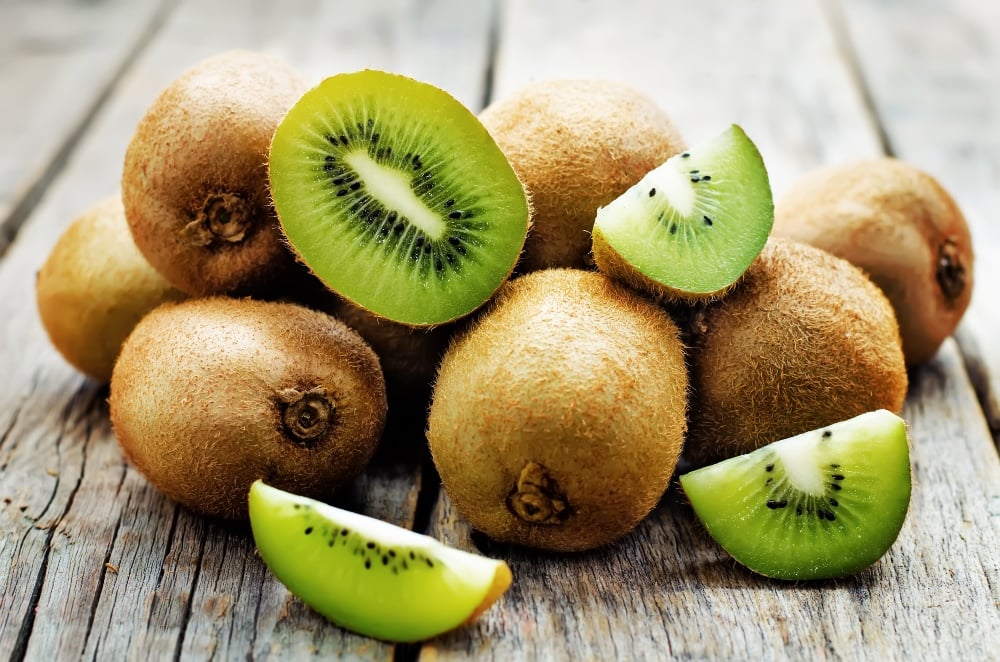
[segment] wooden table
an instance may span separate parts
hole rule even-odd
[[[343,657],[347,658],[638,659],[1000,659],[1000,473],[995,434],[1000,425],[1000,223],[1000,3],[981,0],[829,0],[681,1],[367,0],[358,2],[197,0],[7,0],[0,5],[0,546],[0,657],[18,660]],[[161,496],[124,462],[109,426],[105,387],[79,376],[49,347],[34,306],[33,276],[70,217],[117,188],[125,146],[138,119],[160,89],[190,64],[232,46],[276,52],[314,78],[368,66],[397,71],[436,83],[474,109],[528,81],[549,77],[604,77],[629,81],[661,102],[693,144],[738,121],[754,137],[768,164],[776,194],[809,168],[889,152],[935,174],[957,198],[972,226],[977,254],[975,300],[959,331],[934,360],[913,371],[904,415],[911,426],[915,485],[910,515],[895,546],[881,562],[853,578],[814,584],[783,583],[760,578],[737,566],[704,533],[674,488],[645,523],[618,545],[583,555],[544,555],[480,541],[456,516],[427,463],[420,437],[407,439],[418,459],[381,460],[345,498],[357,509],[508,560],[516,578],[510,593],[474,624],[421,646],[392,646],[350,634],[324,621],[286,592],[256,557],[247,528],[198,518]]]

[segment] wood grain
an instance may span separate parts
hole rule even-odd
[[[761,578],[738,566],[701,529],[675,486],[658,509],[630,536],[616,546],[577,556],[546,555],[475,539],[444,494],[432,519],[432,532],[454,543],[507,559],[515,573],[515,586],[481,621],[423,647],[422,657],[452,659],[622,659],[906,659],[915,650],[928,659],[995,655],[1000,613],[995,546],[1000,534],[996,505],[1000,464],[956,345],[950,340],[937,360],[915,371],[904,416],[910,424],[916,487],[908,519],[895,546],[879,563],[854,578],[811,584],[782,583]],[[587,4],[587,17],[574,19],[567,5],[540,13],[532,3],[512,1],[504,4],[496,67],[496,97],[529,80],[565,76],[603,76],[628,80],[657,99],[691,137],[725,121],[739,121],[761,147],[776,191],[803,171],[824,164],[880,154],[882,129],[869,109],[850,56],[826,8],[818,3],[767,2],[739,5],[704,2],[704,11],[681,12],[671,4]]]
[[[63,227],[80,209],[117,188],[124,148],[139,117],[162,87],[197,60],[227,48],[253,48],[276,52],[316,77],[363,66],[402,70],[435,79],[469,104],[482,102],[490,7],[470,8],[459,2],[393,2],[353,11],[348,3],[260,2],[249,12],[241,2],[179,4],[141,55],[126,71],[0,262],[0,354],[4,379],[0,384],[0,570],[0,657],[19,659],[95,657],[108,658],[244,657],[249,656],[296,658],[309,654],[361,659],[393,657],[393,647],[334,628],[294,598],[269,574],[255,555],[247,529],[194,516],[161,497],[123,461],[107,421],[106,390],[76,375],[50,347],[34,310],[33,277]],[[404,525],[412,525],[421,484],[420,462],[402,454],[374,466],[344,498],[350,507]],[[448,68],[441,67],[441,37],[456,34],[448,50],[457,60]],[[424,443],[419,436],[395,441],[397,445]]]
[[[664,659],[905,659],[915,650],[924,659],[988,659],[995,654],[1000,622],[1000,575],[995,552],[1000,541],[1000,468],[996,462],[969,462],[992,453],[992,443],[954,343],[950,340],[938,359],[916,372],[904,415],[910,427],[915,488],[908,518],[894,546],[882,560],[853,578],[798,584],[757,577],[731,560],[703,531],[675,485],[656,511],[627,538],[611,547],[579,555],[552,555],[476,540],[445,496],[440,501],[431,533],[457,545],[503,558],[511,565],[516,583],[498,604],[467,628],[427,644],[421,653],[428,659]]]
[[[963,0],[943,4],[927,1],[905,3],[871,0],[844,0],[843,15],[847,33],[892,150],[895,155],[932,174],[951,192],[966,216],[972,232],[976,258],[973,299],[957,337],[977,383],[994,433],[1000,433],[1000,346],[996,341],[996,329],[1000,327],[1000,311],[994,289],[1000,278],[1000,266],[994,258],[1000,248],[1000,227],[995,221],[1000,202],[1000,4]]]
[[[282,55],[316,81],[338,71],[376,66],[439,84],[474,109],[530,80],[560,76],[608,77],[630,82],[664,105],[693,143],[739,121],[762,149],[776,193],[807,168],[881,153],[885,146],[935,172],[957,195],[974,225],[979,283],[995,282],[991,258],[999,248],[987,215],[997,202],[997,11],[990,2],[764,0],[753,3],[566,0],[489,2],[394,0],[365,3],[313,0],[201,3],[191,0],[140,3],[19,0],[2,8],[0,53],[19,53],[0,66],[0,90],[22,90],[32,99],[19,110],[4,104],[0,117],[61,116],[48,152],[26,160],[28,149],[0,129],[0,168],[35,163],[15,173],[25,222],[7,251],[0,251],[0,659],[202,659],[207,658],[470,659],[992,659],[1000,648],[1000,463],[973,385],[996,407],[996,309],[983,286],[957,344],[949,340],[935,360],[914,371],[904,416],[910,425],[915,486],[910,512],[899,539],[885,558],[856,577],[808,585],[762,579],[734,563],[703,531],[675,485],[640,528],[614,546],[580,555],[552,555],[496,544],[471,532],[422,465],[420,431],[402,430],[376,464],[342,496],[340,504],[405,526],[424,527],[445,541],[506,559],[516,575],[512,589],[476,622],[424,645],[396,647],[348,633],[326,622],[286,591],[256,558],[247,527],[197,517],[165,499],[123,461],[108,423],[105,388],[76,375],[50,347],[33,306],[33,276],[70,217],[117,187],[122,156],[134,123],[163,86],[195,61],[229,47],[255,48]],[[109,13],[122,33],[89,54]],[[48,93],[27,84],[49,72]],[[31,16],[34,32],[5,19]],[[54,35],[27,47],[23,34]],[[44,54],[44,66],[22,56]]]
[[[125,0],[104,0],[87,3],[70,0],[7,0],[0,9],[3,19],[0,23],[0,92],[0,145],[5,146],[0,156],[0,256],[65,159],[108,95],[115,81],[161,18],[171,0],[136,2]]]

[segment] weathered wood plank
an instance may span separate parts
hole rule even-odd
[[[281,54],[314,77],[367,66],[396,70],[436,82],[475,108],[483,97],[491,14],[490,5],[449,0],[378,3],[261,2],[250,8],[235,0],[215,3],[187,2],[179,6],[147,49],[122,78],[0,263],[0,368],[5,376],[0,386],[0,520],[0,656],[31,659],[87,657],[297,657],[313,653],[339,657],[392,658],[394,647],[347,633],[328,624],[287,593],[258,561],[246,528],[197,518],[166,500],[124,463],[108,426],[104,390],[76,375],[49,346],[34,309],[33,277],[61,229],[80,209],[117,188],[122,156],[133,126],[162,86],[198,59],[230,47],[256,48]],[[421,483],[420,460],[391,458],[375,466],[346,498],[353,508],[406,525],[412,524]]]
[[[482,550],[510,562],[516,580],[511,591],[479,621],[425,646],[423,653],[429,659],[660,659],[667,657],[705,659],[781,659],[904,660],[917,651],[923,659],[988,659],[996,654],[1000,624],[1000,575],[995,552],[1000,541],[1000,467],[995,461],[969,466],[970,458],[992,453],[992,442],[954,343],[949,340],[939,358],[916,372],[904,415],[910,426],[915,485],[909,516],[894,547],[879,563],[852,578],[809,584],[780,582],[758,577],[736,564],[703,531],[675,486],[651,517],[620,544],[582,555],[550,555],[487,543]],[[474,548],[469,531],[445,497],[439,504],[432,533],[454,544]]]
[[[854,578],[802,585],[765,580],[736,565],[701,529],[675,486],[652,516],[624,541],[609,548],[577,556],[541,554],[477,539],[443,494],[432,518],[432,533],[448,541],[507,559],[516,575],[513,589],[479,621],[423,647],[424,658],[659,659],[664,657],[722,659],[906,659],[916,650],[929,659],[995,656],[1000,620],[1000,588],[995,550],[1000,539],[1000,464],[955,343],[950,340],[936,360],[915,371],[904,415],[910,425],[916,486],[908,519],[895,546],[883,560]],[[630,82],[659,100],[693,142],[733,120],[742,124],[762,149],[776,192],[811,167],[881,154],[881,134],[852,75],[851,63],[819,2],[702,3],[696,12],[686,3],[588,3],[585,11],[560,1],[540,4],[511,0],[503,5],[494,94],[500,96],[529,80],[565,76],[610,77]]]
[[[530,81],[551,78],[609,78],[630,83],[656,100],[673,118],[689,142],[707,139],[734,122],[741,124],[760,149],[767,164],[773,187],[778,192],[806,169],[819,164],[881,153],[880,142],[832,34],[826,27],[816,2],[777,0],[734,4],[718,0],[697,3],[625,1],[620,3],[588,2],[585,9],[571,0],[559,0],[542,5],[528,0],[508,0],[502,8],[493,93],[495,99]]]
[[[102,0],[98,2],[81,2],[77,0],[9,0],[3,4],[0,25],[0,116],[0,143],[4,148],[0,154],[0,254],[77,141],[80,132],[92,118],[118,76],[172,0],[137,2],[126,0]]]
[[[1000,281],[1000,265],[994,257],[1000,249],[1000,226],[994,221],[1000,202],[1000,4],[968,0],[940,3],[925,0],[903,3],[874,0],[843,0],[843,12],[850,41],[858,54],[858,67],[863,74],[894,154],[933,174],[953,194],[969,221],[977,254],[973,300],[957,336],[971,371],[976,377],[993,430],[1000,434],[1000,345],[996,341],[996,329],[1000,327],[1000,311],[993,287]]]

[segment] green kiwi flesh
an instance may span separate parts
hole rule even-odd
[[[772,193],[765,165],[756,147],[740,127],[733,125],[713,139],[675,156],[650,172],[631,188],[597,212],[593,235],[594,258],[600,270],[633,286],[667,298],[696,299],[723,294],[738,280],[762,249],[772,228],[774,217]]]
[[[248,494],[250,521],[257,550],[267,566],[289,590],[329,620],[351,631],[387,641],[408,642],[423,640],[455,628],[479,615],[504,593],[513,579],[507,563],[450,547],[430,537],[381,521],[274,488],[258,480],[253,483]]]
[[[878,410],[779,441],[745,454],[682,475],[679,480],[698,518],[709,532],[736,560],[755,572],[773,578],[799,580],[831,578],[855,574],[881,558],[897,538],[907,512],[912,487],[905,421],[887,410]]]
[[[271,143],[269,169],[273,200],[287,240],[307,266],[333,291],[382,317],[414,326],[429,326],[460,318],[482,305],[507,278],[519,256],[527,234],[529,207],[524,189],[504,155],[476,117],[458,101],[437,87],[398,75],[369,70],[329,77],[298,100],[278,127]]]

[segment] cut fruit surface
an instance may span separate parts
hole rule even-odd
[[[331,290],[384,318],[416,326],[435,325],[461,317],[483,304],[511,273],[526,238],[529,209],[524,189],[502,152],[475,116],[457,100],[436,87],[401,76],[371,70],[330,77],[301,97],[277,128],[270,149],[269,171],[272,195],[285,236],[298,255]]]
[[[426,639],[455,628],[479,615],[504,593],[513,579],[506,563],[447,546],[432,538],[375,519],[292,494],[256,481],[249,491],[250,520],[257,549],[269,569],[295,595],[332,622],[358,633],[389,641],[409,642]]]
[[[698,299],[723,293],[736,282],[763,248],[773,224],[773,200],[767,172],[759,152],[740,127],[734,125],[713,139],[673,157],[649,173],[633,187],[597,212],[593,235],[594,260],[602,271],[631,285],[668,298]]]
[[[911,483],[908,442],[904,420],[886,410],[879,410],[776,442],[746,454],[680,476],[680,482],[696,514],[708,531],[739,563],[760,574],[781,579],[820,579],[854,574],[880,559],[896,539],[904,521],[910,499]]]

